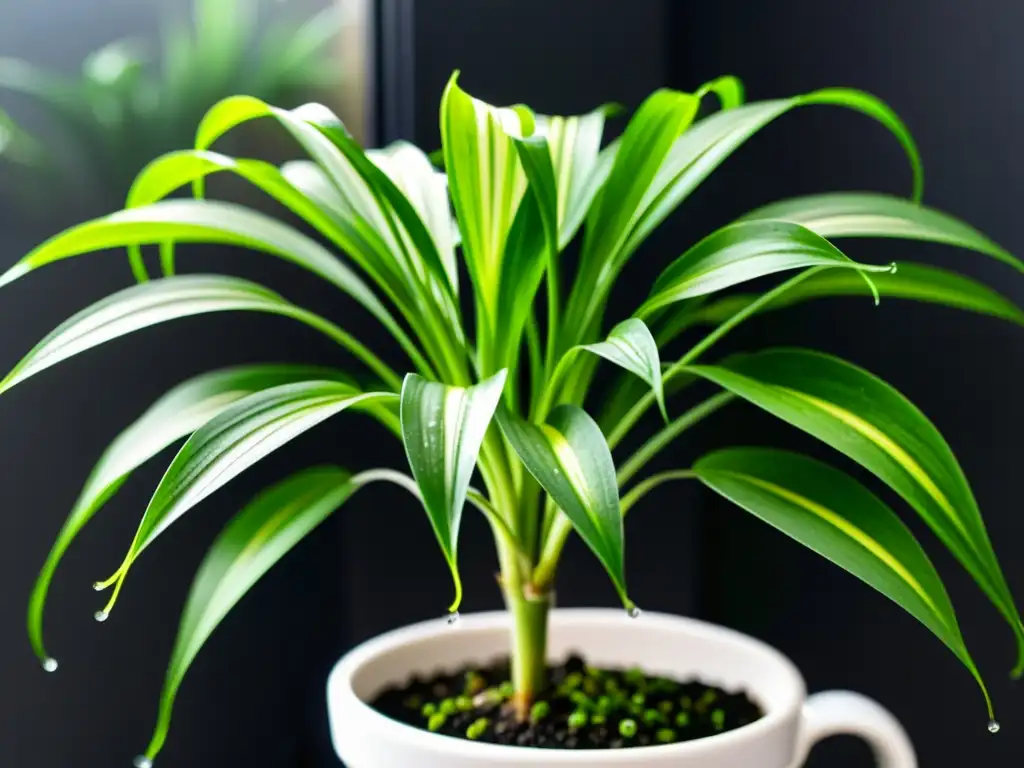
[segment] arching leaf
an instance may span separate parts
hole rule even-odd
[[[883,272],[892,270],[892,265],[870,265],[854,262],[825,239],[806,228],[794,223],[775,221],[757,221],[731,225],[718,230],[699,242],[662,272],[652,288],[651,294],[638,311],[637,315],[644,316],[675,302],[716,292],[740,283],[786,270],[820,266],[839,267],[864,272]]]
[[[906,151],[913,173],[913,197],[919,200],[923,187],[923,170],[918,150],[910,132],[892,109],[878,98],[854,89],[830,88],[791,98],[753,102],[714,114],[696,123],[675,144],[667,157],[654,185],[656,192],[637,222],[623,251],[627,255],[633,252],[648,235],[719,166],[752,136],[781,116],[798,107],[814,105],[831,105],[844,107],[871,117],[889,129]]]
[[[342,331],[316,315],[290,303],[268,289],[242,279],[213,275],[192,275],[162,279],[133,286],[113,294],[76,314],[57,327],[33,348],[0,383],[0,394],[30,377],[68,358],[129,333],[174,319],[221,311],[253,311],[287,316],[301,321],[343,343],[370,363],[377,373],[390,381],[395,375],[361,353],[367,350]]]
[[[832,356],[800,349],[776,349],[734,357],[717,366],[690,366],[687,371],[709,380],[812,435],[855,460],[892,487],[920,515],[970,573],[1008,621],[1021,642],[1024,637],[1021,620],[988,537],[975,498],[954,455],[937,429],[916,407],[892,387],[863,370]],[[1024,653],[1018,663],[1024,664]]]
[[[871,277],[880,295],[887,298],[905,299],[941,305],[988,315],[1019,324],[1024,325],[1024,312],[1009,299],[993,289],[970,278],[951,271],[923,264],[900,262],[896,273],[875,274]],[[815,275],[781,295],[767,306],[766,310],[781,309],[819,298],[871,295],[861,277],[848,270],[826,270]],[[731,295],[690,311],[688,325],[695,323],[719,324],[746,306],[758,297],[750,294]]]
[[[0,277],[0,288],[38,268],[63,259],[105,249],[172,242],[200,242],[232,245],[263,251],[300,265],[330,282],[351,296],[369,311],[398,338],[406,338],[402,329],[366,283],[320,244],[295,229],[264,215],[234,204],[212,201],[167,200],[150,205],[121,211],[71,228],[40,245]]]
[[[152,761],[161,750],[167,738],[175,699],[186,674],[202,647],[225,617],[260,578],[351,496],[359,487],[348,472],[334,467],[320,467],[299,473],[263,492],[233,518],[209,550],[195,578],[183,613],[161,696],[157,723],[145,756]]]
[[[127,196],[126,208],[135,208],[159,202],[179,188],[204,180],[208,176],[218,173],[232,173],[244,179],[296,214],[348,254],[400,303],[410,301],[403,285],[374,259],[376,249],[386,248],[362,227],[352,220],[352,214],[336,190],[325,177],[323,182],[328,188],[321,194],[311,194],[295,184],[285,171],[265,162],[251,159],[238,159],[206,150],[183,150],[165,154],[148,164],[137,176]],[[140,245],[133,245],[128,248],[136,270],[143,270]],[[293,173],[299,168],[307,172],[300,180],[308,179],[309,168],[296,161],[290,165]],[[323,174],[315,163],[305,161],[316,173]],[[331,206],[322,198],[331,194],[329,201],[338,204]]]
[[[746,214],[742,220],[763,219],[779,219],[799,223],[827,238],[862,237],[896,238],[941,243],[975,251],[992,257],[1009,265],[1019,271],[1024,271],[1024,263],[976,229],[948,214],[913,201],[883,194],[859,193],[831,193],[795,198],[774,203]]]
[[[268,455],[316,425],[350,407],[369,406],[389,399],[397,400],[397,394],[381,392],[364,393],[340,382],[314,380],[274,387],[245,397],[207,423],[190,437],[176,455],[153,495],[122,565],[108,583],[116,583],[115,592],[101,616],[105,616],[115,603],[128,571],[141,552],[183,515],[205,498]]]
[[[992,708],[983,680],[963,641],[952,604],[939,577],[927,555],[904,524],[880,499],[847,475],[827,465],[796,453],[760,448],[730,448],[707,455],[694,464],[694,473],[710,488],[866,582],[906,610],[928,628],[960,659],[980,685],[992,716]]]
[[[251,365],[211,372],[187,380],[166,393],[111,443],[94,467],[48,555],[34,586],[28,608],[28,634],[36,655],[45,663],[49,658],[43,642],[43,615],[50,583],[63,555],[81,530],[109,499],[113,497],[134,470],[177,441],[191,434],[241,398],[261,390],[293,382],[314,379],[334,379],[348,383],[348,378],[343,372],[311,366],[276,365]]]
[[[243,123],[256,119],[272,117],[284,127],[322,169],[344,200],[351,215],[350,225],[362,229],[362,235],[374,246],[376,260],[383,266],[403,266],[405,279],[435,279],[449,298],[454,292],[434,240],[414,207],[402,192],[399,185],[381,167],[404,163],[407,155],[375,163],[354,140],[337,117],[323,105],[308,104],[293,110],[283,110],[249,96],[237,96],[223,100],[208,111],[196,133],[196,149],[207,150],[224,134]],[[413,179],[424,181],[433,177],[403,176],[406,183]],[[203,188],[197,184],[197,193]]]

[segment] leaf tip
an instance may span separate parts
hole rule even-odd
[[[461,70],[455,68],[447,82],[444,91],[445,96],[451,91],[455,89],[461,90],[458,84],[458,81],[461,74]]]
[[[0,289],[28,273],[32,269],[23,261],[16,264],[10,268],[0,276]]]
[[[659,409],[663,419],[666,425],[671,421],[668,414],[663,392],[656,392],[656,398]]]
[[[448,609],[448,619],[450,624],[456,623],[459,617],[459,608],[461,605],[463,597],[463,589],[461,579],[457,565],[453,557],[450,561],[450,565],[455,593],[453,601]]]

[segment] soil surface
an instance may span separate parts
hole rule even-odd
[[[528,722],[518,722],[511,708],[512,689],[507,658],[485,666],[468,666],[453,673],[440,673],[428,678],[414,677],[404,686],[385,689],[370,704],[381,713],[412,726],[453,737],[499,744],[559,749],[613,749],[683,742],[726,732],[754,722],[763,716],[762,708],[741,691],[730,692],[695,680],[683,681],[648,675],[638,669],[599,669],[591,667],[579,655],[571,655],[563,664],[549,667],[550,689],[533,705]]]

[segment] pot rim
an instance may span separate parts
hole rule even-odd
[[[733,744],[758,739],[795,720],[806,697],[806,685],[796,666],[783,654],[765,642],[728,628],[695,619],[654,612],[644,612],[638,621],[709,640],[742,646],[773,664],[790,679],[789,690],[780,703],[770,708],[760,691],[748,689],[766,709],[765,715],[753,723],[724,733],[676,744],[635,747],[619,750],[557,750],[476,742],[434,733],[395,720],[379,712],[357,695],[352,684],[353,679],[366,664],[399,648],[428,640],[448,632],[491,632],[510,628],[509,614],[503,610],[462,615],[456,628],[449,626],[445,619],[428,620],[386,632],[363,643],[344,655],[331,672],[328,681],[328,696],[332,709],[349,710],[354,706],[360,711],[360,721],[377,733],[384,732],[416,748],[471,760],[506,759],[518,755],[525,764],[541,753],[545,762],[572,765],[588,764],[598,751],[602,761],[627,765],[641,756],[692,758],[714,753]],[[592,626],[596,629],[610,621],[621,622],[623,609],[581,608],[558,608],[551,611],[551,623],[565,626]]]

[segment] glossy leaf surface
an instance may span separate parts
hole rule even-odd
[[[577,532],[598,558],[609,574],[622,600],[629,609],[633,606],[626,593],[623,528],[614,463],[603,434],[591,417],[578,407],[566,404],[553,409],[545,424],[533,424],[499,410],[499,423],[504,434],[528,470],[568,518]]]
[[[778,221],[757,221],[731,225],[716,231],[697,244],[669,266],[658,278],[638,314],[644,315],[676,302],[713,293],[746,281],[788,270],[821,266],[846,268],[864,272],[891,272],[892,266],[868,265],[854,262],[822,237],[801,225]]]
[[[880,499],[843,472],[804,456],[784,451],[756,448],[729,448],[705,456],[693,465],[696,476],[718,493],[863,580],[914,616],[948,646],[978,681],[988,702],[988,695],[978,671],[964,643],[951,601],[934,567],[910,531]]]
[[[611,331],[605,341],[579,347],[606,359],[634,374],[650,385],[663,416],[667,420],[660,358],[656,342],[646,324],[638,318],[630,318],[615,326]]]
[[[168,278],[130,287],[109,296],[68,319],[38,343],[0,383],[0,392],[4,392],[34,375],[66,359],[104,343],[141,329],[179,318],[220,311],[255,311],[292,317],[314,325],[328,325],[316,316],[289,303],[273,292],[254,283],[236,278],[212,275],[198,275]]]
[[[828,193],[780,201],[744,215],[743,220],[764,219],[785,220],[801,224],[827,238],[862,237],[896,238],[941,243],[975,251],[992,257],[1024,272],[1024,264],[988,237],[969,225],[948,214],[906,199],[875,193]]]
[[[63,555],[81,530],[116,493],[132,472],[172,444],[194,432],[240,399],[261,390],[303,380],[331,378],[344,382],[349,378],[341,372],[311,366],[254,365],[226,369],[201,375],[183,382],[165,394],[111,443],[94,467],[48,555],[33,589],[28,612],[28,632],[34,651],[42,662],[49,658],[43,643],[43,614],[50,584]]]
[[[184,514],[235,477],[274,451],[323,421],[350,407],[369,406],[398,396],[392,393],[364,393],[344,383],[322,380],[314,380],[274,387],[245,397],[207,423],[189,438],[172,461],[149,503],[123,564],[116,574],[117,588],[105,612],[111,608],[131,566],[140,553]]]
[[[814,436],[861,464],[889,485],[925,520],[1001,611],[1019,637],[1022,633],[1020,618],[990,543],[976,502],[962,470],[945,440],[925,415],[897,391],[870,373],[832,356],[800,349],[776,349],[734,357],[717,366],[692,366],[687,370],[711,381]]]
[[[456,595],[450,610],[455,611],[461,600],[461,584],[457,564],[457,543],[463,507],[482,443],[501,396],[506,376],[504,370],[487,380],[469,388],[449,386],[411,374],[406,377],[401,394],[401,425],[406,454],[433,529],[451,570],[456,588]]]
[[[260,578],[351,496],[358,487],[348,472],[333,466],[305,470],[266,490],[235,516],[210,548],[194,580],[183,614],[161,696],[157,724],[146,754],[151,761],[163,747],[169,730],[174,702],[186,674],[202,647],[225,617]]]
[[[1024,312],[1009,299],[990,287],[958,273],[924,264],[900,262],[896,273],[872,274],[872,279],[881,297],[911,300],[940,305],[987,315],[1024,325]],[[861,277],[846,270],[829,270],[818,273],[781,295],[767,306],[765,310],[781,309],[815,299],[839,296],[870,296],[870,291]],[[749,294],[731,295],[691,311],[692,322],[719,324],[754,301],[757,297]]]

